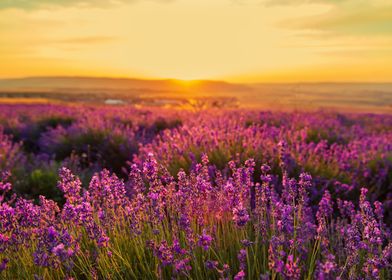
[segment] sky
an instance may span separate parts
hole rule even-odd
[[[0,0],[0,78],[35,76],[82,76],[156,78],[228,80],[238,82],[392,82],[392,0],[387,0]]]

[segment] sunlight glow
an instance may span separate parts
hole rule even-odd
[[[392,7],[387,1],[362,1],[360,6],[355,0],[329,1],[278,1],[272,6],[271,1],[229,0],[206,1],[177,0],[169,1],[162,0],[148,1],[142,0],[118,1],[114,4],[101,5],[100,1],[75,1],[69,2],[58,1],[56,6],[45,1],[36,1],[41,5],[29,4],[24,7],[21,0],[17,4],[0,5],[0,77],[43,76],[104,76],[192,80],[203,79],[223,79],[237,81],[325,81],[334,80],[357,81],[369,80],[376,81],[392,81],[392,33],[388,20]]]

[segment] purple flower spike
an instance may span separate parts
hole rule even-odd
[[[213,239],[210,235],[206,234],[206,232],[204,229],[202,235],[199,236],[198,245],[204,249],[204,250],[208,250],[210,247]]]

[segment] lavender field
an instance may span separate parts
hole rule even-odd
[[[392,279],[392,115],[384,114],[313,112],[274,112],[246,109],[171,110],[161,108],[136,108],[131,106],[69,105],[63,104],[42,105],[2,104],[0,110],[0,279],[320,279]]]

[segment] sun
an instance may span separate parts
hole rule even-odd
[[[188,89],[193,87],[200,83],[201,79],[176,79],[175,82],[176,83],[182,87]]]

